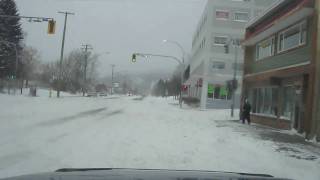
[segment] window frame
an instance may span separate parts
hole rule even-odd
[[[229,39],[229,37],[227,36],[213,36],[213,45],[216,46],[222,46],[226,45]],[[217,44],[215,40],[216,37],[222,38],[226,38],[226,43],[222,44]]]
[[[212,61],[211,69],[214,70],[225,70],[226,68],[226,63],[221,61]],[[222,65],[223,67],[224,68],[220,68],[214,67],[215,63],[217,67],[218,66]]]
[[[222,20],[226,21],[230,19],[230,11],[226,10],[216,9],[215,12],[215,19],[218,20]],[[228,13],[228,18],[218,18],[217,16],[217,12],[223,12]]]
[[[251,93],[252,107],[252,113],[258,115],[264,115],[272,117],[276,117],[280,114],[279,113],[278,111],[277,115],[273,112],[273,108],[277,108],[279,101],[274,101],[273,97],[274,93],[273,95],[274,90],[277,90],[277,95],[276,93],[277,97],[280,89],[280,87],[276,86],[263,86],[261,87],[255,87],[251,89]],[[267,100],[268,101],[266,98],[266,91],[270,90],[270,102],[266,104]],[[265,107],[268,107],[268,112],[265,112]],[[260,91],[262,96],[260,99]]]
[[[233,20],[237,22],[249,22],[250,18],[249,16],[249,12],[237,11],[236,10],[233,14]],[[248,15],[248,19],[246,20],[240,20],[236,19],[236,15],[237,13],[246,14]]]
[[[276,42],[275,35],[273,35],[259,42],[255,45],[255,60],[258,61],[259,61],[266,58],[270,57],[275,56],[276,52],[276,46],[275,48]],[[259,45],[263,43],[263,42],[270,41],[271,39],[271,51],[270,55],[263,57],[262,58],[258,57],[258,56],[259,48],[258,50]]]
[[[291,26],[290,26],[285,29],[281,31],[277,34],[277,53],[281,53],[292,50],[293,49],[298,48],[307,44],[308,34],[307,32],[305,38],[306,38],[304,42],[302,42],[302,30],[303,24],[306,24],[306,31],[308,31],[308,25],[307,20],[303,20]],[[283,36],[284,38],[285,33],[297,27],[299,27],[299,44],[290,48],[286,49],[283,48],[284,45],[284,41],[282,41],[282,45],[280,47],[281,38],[279,37]],[[282,49],[279,48],[282,47]]]

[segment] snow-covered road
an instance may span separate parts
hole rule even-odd
[[[153,98],[149,97],[142,100],[135,97],[113,97],[99,98],[65,97],[60,99],[43,97],[32,98],[21,96],[11,96],[0,94],[0,177],[4,177],[55,170],[61,168],[94,168],[99,167],[132,168],[188,169],[226,171],[270,174],[279,177],[316,180],[320,178],[320,158],[305,149],[305,153],[311,153],[314,158],[310,160],[295,158],[287,154],[277,151],[279,144],[269,140],[262,140],[256,137],[251,132],[244,133],[234,128],[236,126],[245,126],[234,122],[232,126],[222,122],[230,122],[229,111],[221,110],[201,111],[189,108],[179,109],[175,101],[171,99]]]

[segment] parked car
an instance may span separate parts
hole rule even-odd
[[[109,95],[105,92],[100,92],[99,95],[100,96],[104,97]]]
[[[98,95],[98,93],[96,92],[88,92],[87,95],[87,97],[97,97]]]

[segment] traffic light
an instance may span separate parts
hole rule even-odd
[[[229,54],[229,45],[227,44],[225,44],[224,47],[225,54]]]
[[[48,23],[48,34],[55,34],[55,31],[56,21],[52,20],[49,20]]]
[[[136,62],[136,54],[133,54],[132,57],[132,62]]]

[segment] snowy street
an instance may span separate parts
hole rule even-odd
[[[304,141],[292,131],[279,131],[253,124],[252,126],[244,125],[229,117],[229,110],[213,110],[203,111],[186,107],[179,109],[178,103],[171,98],[163,98],[115,97],[100,97],[96,98],[78,97],[49,98],[45,96],[33,98],[24,96],[0,94],[0,177],[6,177],[25,174],[52,171],[61,168],[147,168],[228,171],[237,172],[270,174],[277,177],[314,180],[320,178],[320,150],[319,145]]]

